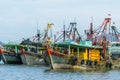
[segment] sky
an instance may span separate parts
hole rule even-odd
[[[37,31],[37,28],[39,28],[41,32],[45,32],[44,31],[46,28],[48,23],[53,23],[54,25],[52,26],[53,34],[58,31],[60,31],[63,27],[63,25],[69,26],[69,23],[72,22],[76,21],[77,23],[77,27],[80,34],[84,36],[84,30],[89,28],[89,25],[91,21],[91,17],[93,17],[93,23],[95,27],[98,26],[99,26],[103,23],[104,19],[104,18],[108,17],[107,14],[111,14],[112,22],[115,22],[115,24],[118,30],[120,30],[120,4],[119,6],[120,0],[0,0],[0,41],[5,42],[3,43],[14,42],[21,42],[23,38],[27,38],[31,37],[35,35]]]

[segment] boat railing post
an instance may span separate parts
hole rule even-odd
[[[111,46],[109,46],[108,49],[109,55],[111,55]]]
[[[69,47],[68,52],[69,56],[70,54],[70,50],[71,52],[70,46],[69,44],[68,49]]]
[[[77,48],[77,57],[79,57],[79,48]]]
[[[15,46],[15,53],[18,53],[17,46]]]
[[[27,51],[30,51],[30,46],[28,45],[26,45],[27,49]]]
[[[86,56],[87,60],[89,60],[89,56],[90,54],[88,52],[88,48],[87,47],[85,53],[86,51]]]
[[[1,47],[0,49],[0,53],[1,53],[4,60],[7,65],[7,61],[4,55],[4,51]]]
[[[36,49],[36,53],[39,54],[38,49],[38,45],[37,43]]]

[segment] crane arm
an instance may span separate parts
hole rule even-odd
[[[43,39],[44,41],[48,35],[48,31],[51,27],[53,24],[47,24],[47,29],[46,27],[45,33]]]

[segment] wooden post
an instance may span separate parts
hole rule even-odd
[[[77,48],[77,57],[79,57],[79,48]]]
[[[25,64],[29,65],[28,59],[27,59],[24,48],[22,46],[22,51],[21,49],[22,55],[20,55],[24,57],[22,58],[24,58],[26,63]]]
[[[7,61],[4,55],[4,51],[1,47],[0,49],[0,53],[1,53],[4,60],[7,65]]]
[[[71,52],[70,46],[69,44],[68,49],[68,55],[70,55],[70,50]]]
[[[89,58],[88,49],[86,47],[86,54],[88,60]]]
[[[30,51],[29,48],[28,44],[27,47],[27,51]]]
[[[49,46],[46,46],[48,56],[50,60],[51,64],[51,68],[54,69],[52,56],[50,55],[52,55],[49,49]]]
[[[15,46],[15,53],[18,53],[17,48],[17,46]]]

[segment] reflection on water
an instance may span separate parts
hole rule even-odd
[[[104,72],[102,71],[96,72],[98,71],[85,71],[69,70],[52,70],[48,68],[50,67],[40,66],[33,66],[17,65],[7,65],[1,64],[0,67],[0,80],[120,80],[120,75],[119,77],[120,71],[118,70],[113,70]]]

